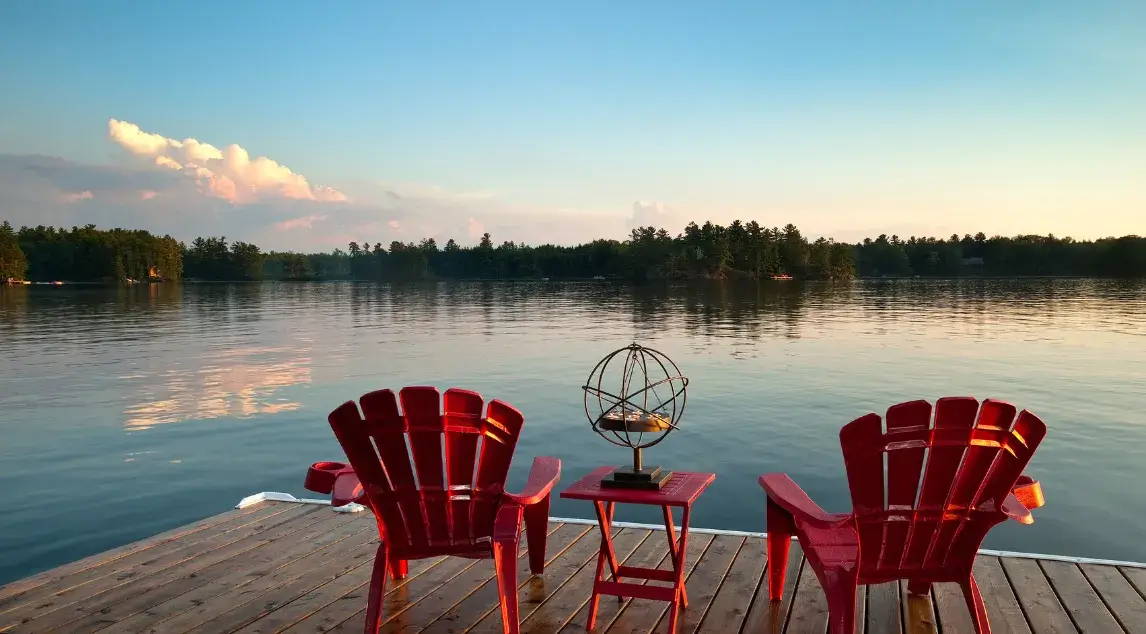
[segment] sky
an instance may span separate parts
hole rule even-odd
[[[855,242],[865,236],[1050,233],[1082,239],[1146,232],[1146,7],[1140,0],[1093,2],[901,1],[579,2],[446,1],[405,3],[280,1],[155,3],[44,1],[0,3],[0,218],[16,223],[142,228],[188,240],[203,234],[253,241],[266,249],[332,250],[349,242],[436,239],[472,244],[487,230],[495,241],[571,244],[601,237],[623,239],[633,226],[653,224],[679,233],[688,221],[794,223],[807,234]]]

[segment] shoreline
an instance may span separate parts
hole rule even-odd
[[[787,279],[753,279],[749,278],[719,279],[707,277],[652,278],[644,280],[632,280],[620,277],[599,278],[589,277],[564,277],[555,279],[530,277],[476,278],[429,278],[398,280],[343,278],[237,280],[214,280],[186,279],[122,284],[94,281],[38,281],[11,283],[0,283],[0,287],[50,287],[73,286],[112,288],[178,284],[252,284],[275,283],[350,283],[405,284],[452,282],[536,282],[540,283],[595,282],[638,286],[652,283],[685,282],[742,283],[746,282],[771,283],[795,283],[824,282],[835,283],[885,281],[992,281],[1057,280],[1119,280],[1132,281],[1146,278],[1084,275],[1010,275],[984,276],[859,276],[847,280],[795,278]]]

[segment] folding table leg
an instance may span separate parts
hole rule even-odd
[[[681,535],[679,543],[675,533],[671,507],[662,506],[669,545],[670,559],[678,578],[683,579],[684,555],[684,550],[689,518],[689,509],[685,507],[682,519]],[[682,604],[687,608],[688,602],[683,580],[677,583],[676,589],[679,593]]]
[[[663,507],[670,547],[670,555],[672,560],[675,575],[674,586],[674,598],[670,607],[668,626],[669,634],[675,634],[679,608],[682,604],[687,608],[687,596],[685,591],[684,576],[688,531],[690,516],[690,508],[685,505],[682,516],[679,543],[675,537],[670,506]]]
[[[613,515],[614,503],[595,501],[595,508],[601,532],[601,542],[591,598],[589,606],[589,613],[587,621],[587,629],[591,630],[595,627],[596,616],[600,597],[597,585],[604,580],[604,570],[607,562],[613,579],[617,581],[617,572],[618,564],[612,540],[611,525]]]

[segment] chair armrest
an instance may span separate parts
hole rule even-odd
[[[304,483],[304,488],[317,493],[330,494],[339,475],[347,472],[354,473],[353,469],[348,463],[329,461],[314,462],[309,468]]]
[[[850,521],[851,515],[842,516],[827,513],[811,500],[809,496],[785,473],[773,473],[760,476],[758,482],[765,491],[770,499],[792,515],[795,520],[806,523],[818,528],[829,529]]]
[[[527,482],[522,492],[516,494],[507,492],[504,494],[508,499],[519,505],[526,506],[536,504],[547,497],[560,478],[561,468],[561,462],[559,458],[539,456],[534,459]]]
[[[359,503],[365,494],[364,488],[354,472],[351,470],[340,473],[337,477],[333,485],[331,493],[331,507],[337,507],[345,506],[350,503]]]
[[[1000,506],[1000,511],[1008,517],[1020,523],[1029,525],[1034,523],[1034,518],[1029,509],[1013,494],[1008,494]]]
[[[1045,502],[1039,481],[1024,475],[1020,476],[1012,490],[1012,493],[1022,505],[1028,509],[1033,509],[1042,507]]]

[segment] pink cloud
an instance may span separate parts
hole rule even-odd
[[[84,200],[91,200],[94,198],[93,193],[89,190],[85,190],[81,192],[73,192],[65,193],[61,196],[64,202],[72,203]]]
[[[302,228],[311,229],[316,221],[321,221],[327,219],[326,215],[313,214],[308,216],[282,221],[274,224],[275,231],[289,231]]]
[[[401,225],[399,221],[395,220],[390,220],[387,224],[390,228],[395,230],[400,229]]]
[[[150,200],[158,195],[158,192],[150,190],[144,191],[140,194],[141,200]]]
[[[110,139],[134,155],[151,158],[157,166],[180,171],[196,182],[203,194],[227,200],[233,203],[252,203],[268,198],[282,198],[323,202],[345,202],[349,199],[339,191],[327,186],[312,186],[304,176],[265,156],[251,158],[247,150],[236,144],[232,144],[221,150],[213,145],[190,138],[180,141],[144,131],[134,123],[109,119],[108,134]]]
[[[467,232],[471,239],[480,239],[486,231],[482,223],[472,217],[468,217]]]

